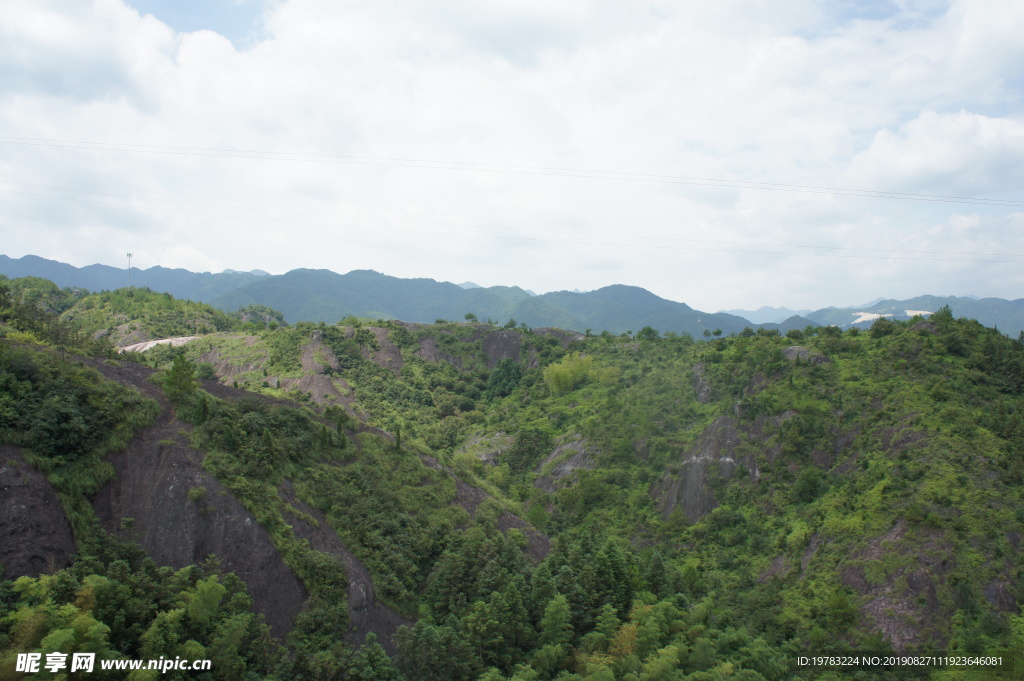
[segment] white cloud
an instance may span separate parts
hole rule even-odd
[[[1005,118],[993,118],[964,111],[946,114],[924,111],[917,117],[903,124],[895,131],[884,129],[877,132],[869,148],[854,157],[851,164],[850,179],[869,178],[880,186],[897,188],[909,187],[934,193],[973,196],[997,196],[1002,193],[1015,191],[1024,185],[1024,122]]]
[[[349,2],[290,0],[268,6],[261,41],[241,48],[212,31],[181,33],[114,0],[44,1],[11,6],[0,18],[0,132],[12,137],[567,168],[909,192],[1021,198],[1023,45],[1014,35],[1024,7],[1014,2],[878,5],[853,16],[808,1],[695,3],[545,2]],[[1018,297],[1018,266],[911,260],[921,251],[1024,253],[1016,210],[760,190],[516,173],[340,163],[341,159],[237,160],[198,150],[193,155],[89,151],[6,143],[0,156],[0,180],[126,195],[135,200],[34,190],[38,194],[131,204],[129,209],[0,192],[5,252],[117,264],[128,249],[166,265],[205,269],[371,268],[394,274],[552,290],[630,283],[705,309],[773,304],[806,307],[937,290],[955,283],[962,291]],[[53,247],[71,237],[75,246]]]

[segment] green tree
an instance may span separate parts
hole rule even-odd
[[[285,323],[284,316],[281,312],[262,304],[250,304],[239,308],[239,309],[228,314],[243,323],[251,324],[255,327],[260,328],[268,328],[270,324],[275,322],[280,325]]]
[[[663,557],[659,551],[654,550],[651,554],[644,571],[644,581],[649,591],[659,598],[664,597],[668,594],[669,583]]]
[[[930,320],[938,326],[942,331],[947,329],[954,323],[954,316],[948,304],[943,306],[930,316]]]
[[[571,641],[573,629],[569,600],[559,592],[547,603],[541,623],[540,643],[547,645],[566,645]]]
[[[539,428],[525,427],[520,430],[513,445],[504,456],[504,461],[513,471],[520,472],[530,469],[545,455],[551,451],[551,434]]]
[[[354,337],[356,344],[374,351],[379,350],[379,344],[374,334],[369,328],[361,327],[356,330]]]
[[[589,356],[581,356],[578,352],[567,355],[559,362],[551,364],[544,370],[543,375],[545,382],[554,395],[563,395],[583,385],[589,378],[593,370],[593,358]]]
[[[475,659],[466,639],[450,627],[429,624],[421,619],[414,627],[400,626],[395,637],[397,650],[396,661],[399,670],[409,679],[416,679],[420,681],[473,681],[480,673],[480,663]]]
[[[657,341],[660,337],[659,331],[650,326],[645,326],[637,333],[636,338],[643,341]]]
[[[195,393],[198,387],[198,381],[196,377],[196,365],[181,353],[174,358],[171,368],[166,373],[164,379],[165,388],[172,400],[179,400],[189,397]]]
[[[365,641],[346,666],[345,672],[347,681],[401,681],[401,676],[382,647],[377,641],[375,634],[371,632],[366,635]]]
[[[793,493],[795,498],[801,502],[808,503],[818,497],[827,486],[825,478],[820,469],[814,466],[806,466],[801,471],[793,487]]]
[[[206,580],[202,580],[196,584],[195,591],[189,596],[186,608],[190,620],[199,624],[207,624],[216,613],[224,596],[228,590],[218,582],[218,576],[214,575]]]
[[[416,346],[416,341],[412,334],[404,326],[397,326],[389,331],[388,336],[392,343],[393,343],[400,348],[410,348]]]
[[[551,569],[551,560],[544,560],[537,568],[532,579],[529,603],[535,621],[539,621],[542,617],[549,601],[556,595],[557,591],[554,585],[554,580]]]
[[[499,361],[497,365],[490,372],[485,390],[486,398],[504,397],[511,393],[518,385],[522,378],[522,366],[513,359],[506,358]]]
[[[858,611],[855,601],[844,591],[840,590],[831,596],[826,602],[826,620],[833,633],[842,635],[857,621]]]
[[[678,672],[681,659],[685,653],[685,646],[682,651],[678,646],[668,646],[657,651],[644,663],[642,672],[640,676],[641,681],[675,681],[681,678]]]
[[[609,539],[597,554],[594,561],[594,590],[597,601],[611,607],[614,611],[624,615],[627,611],[633,596],[626,557],[614,541]]]

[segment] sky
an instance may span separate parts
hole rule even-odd
[[[145,268],[156,265],[206,271],[261,269],[276,274],[296,268],[371,269],[394,276],[518,286],[540,293],[629,283],[703,310],[781,306],[809,309],[925,294],[1024,297],[1024,5],[1019,0],[818,2],[808,0],[680,2],[517,0],[35,0],[4,3],[0,28],[0,253],[13,257],[33,254],[81,266],[94,263]]]

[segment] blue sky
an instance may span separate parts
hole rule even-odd
[[[258,40],[261,32],[261,19],[264,13],[270,6],[270,0],[132,0],[126,4],[143,14],[150,14],[180,33],[208,30],[216,32],[226,37],[238,48],[243,49]]]
[[[133,263],[205,270],[373,269],[398,276],[521,286],[539,292],[631,283],[702,309],[772,306],[811,308],[930,293],[1021,298],[1024,287],[1024,60],[1024,4],[1014,0],[857,2],[723,0],[715,3],[525,0],[242,1],[40,0],[12,5],[0,17],[0,236],[6,256],[35,254],[77,264],[121,264],[125,251],[136,253]]]

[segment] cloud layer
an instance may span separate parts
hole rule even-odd
[[[656,3],[515,1],[355,2],[296,0],[268,3],[258,30],[234,42],[211,30],[182,32],[117,0],[42,0],[7,8],[0,18],[0,199],[5,254],[33,253],[70,262],[119,264],[129,249],[138,263],[205,269],[371,268],[391,274],[521,286],[538,291],[629,283],[701,308],[811,307],[927,293],[1020,296],[1024,256],[1024,117],[1024,46],[1013,30],[1024,23],[1024,5],[1014,2],[844,4],[786,0],[780,2]],[[751,184],[842,188],[1001,200],[1003,205],[848,196]]]

